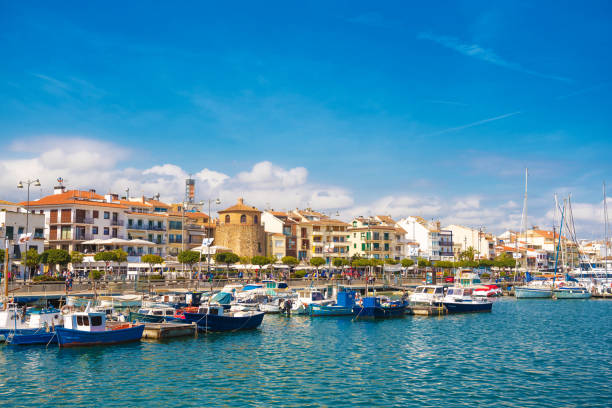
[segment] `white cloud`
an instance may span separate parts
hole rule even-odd
[[[481,60],[499,66],[512,70],[543,78],[566,82],[572,82],[569,78],[560,76],[547,74],[524,68],[518,63],[509,61],[496,54],[493,50],[485,48],[477,44],[472,44],[462,43],[458,38],[449,36],[436,35],[429,32],[420,32],[417,38],[422,39],[429,40],[467,56]]]

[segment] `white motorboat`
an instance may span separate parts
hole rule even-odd
[[[439,306],[444,296],[444,287],[440,285],[423,285],[417,287],[413,293],[409,297],[409,301],[411,305],[416,306]]]

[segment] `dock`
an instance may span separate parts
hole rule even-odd
[[[445,315],[448,313],[447,309],[443,306],[434,306],[424,305],[422,306],[409,306],[407,309],[406,314],[425,316],[440,316]]]
[[[161,340],[171,338],[193,336],[193,337],[197,336],[197,324],[168,323],[146,323],[142,339],[148,339]]]

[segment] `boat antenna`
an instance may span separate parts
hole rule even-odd
[[[606,189],[605,180],[603,183],[603,189],[604,211],[604,259],[605,277],[608,277],[608,239],[608,221],[607,204]]]

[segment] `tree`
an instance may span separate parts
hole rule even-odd
[[[414,260],[406,258],[405,258],[401,260],[401,262],[402,266],[406,268],[413,266],[415,264]]]
[[[0,262],[1,262],[3,266],[4,264],[4,259],[5,253],[4,249],[0,249]]]
[[[241,256],[239,260],[240,264],[245,265],[251,264],[250,263],[250,258],[246,256]]]
[[[66,266],[71,260],[70,254],[66,251],[61,249],[51,249],[44,251],[41,255],[41,262],[49,266],[49,271],[52,271],[55,265]]]
[[[164,261],[162,257],[154,254],[146,254],[141,257],[141,261],[145,263],[149,264],[150,270],[149,276],[152,272],[152,268],[153,270],[154,265],[161,265]]]
[[[429,260],[422,258],[418,258],[418,267],[422,267],[421,268],[425,267],[429,267],[431,266],[431,262]]]
[[[341,267],[347,265],[348,261],[344,259],[340,258],[334,258],[332,264],[336,267]]]
[[[116,261],[117,257],[114,251],[106,251],[104,252],[95,253],[94,258],[95,261],[112,262]]]
[[[386,258],[384,261],[385,264],[392,265],[396,265],[400,262],[396,260],[391,258]]]
[[[127,262],[128,254],[124,250],[119,248],[119,249],[114,250],[112,251],[115,255],[115,261],[119,263],[122,263]]]
[[[32,269],[37,267],[40,263],[40,256],[35,248],[30,248],[23,256],[23,258],[25,265],[29,270],[30,271],[29,275],[31,276]]]
[[[494,266],[495,264],[495,262],[491,260],[487,259],[483,259],[478,261],[478,265],[479,267],[490,268]]]
[[[100,280],[103,275],[103,272],[99,270],[91,270],[89,276],[89,278],[93,281],[95,281]]]
[[[474,248],[470,246],[464,251],[459,254],[459,259],[463,261],[474,261],[476,252]]]
[[[320,257],[314,257],[310,259],[310,264],[318,269],[321,266],[325,264],[326,264],[326,260],[324,258]]]
[[[200,253],[199,253],[195,251],[188,250],[188,251],[180,251],[177,258],[180,263],[188,265],[190,269],[192,276],[193,274],[193,266],[194,264],[199,262],[200,258]]]
[[[256,255],[258,256],[254,256],[251,258],[251,262],[254,266],[255,265],[261,266],[260,267],[269,263],[267,258],[264,256]]]
[[[77,251],[72,251],[70,255],[71,257],[71,262],[73,265],[82,263],[84,259],[84,255],[81,253]]]
[[[229,266],[232,264],[239,262],[240,259],[239,256],[233,253],[229,252],[221,252],[223,253],[219,253],[215,254],[214,258],[216,263],[221,264],[226,264],[227,270],[227,277],[229,280]]]
[[[299,260],[296,258],[292,256],[286,256],[281,259],[281,261],[282,263],[287,265],[290,267],[294,267],[299,264]]]

